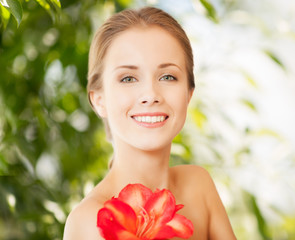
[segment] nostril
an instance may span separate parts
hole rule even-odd
[[[160,103],[160,100],[156,98],[147,98],[149,97],[142,99],[140,101],[141,104],[145,104],[143,105],[158,103],[156,104]]]
[[[146,104],[150,101],[145,100],[141,102],[143,103],[141,104]],[[159,103],[159,101],[157,100],[152,101],[155,103]]]

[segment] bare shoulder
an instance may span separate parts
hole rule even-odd
[[[176,171],[176,175],[179,183],[185,184],[190,191],[195,190],[192,192],[197,191],[198,196],[200,196],[200,194],[205,198],[209,212],[216,204],[217,198],[219,198],[219,196],[213,180],[208,171],[204,168],[200,166],[194,165],[181,165],[176,167],[175,167],[174,171]]]
[[[204,205],[205,208],[209,217],[208,226],[208,231],[209,239],[216,240],[214,239],[223,240],[232,240],[236,239],[233,232],[232,228],[225,209],[223,205],[213,180],[208,171],[203,168],[199,166],[193,165],[182,165],[171,168],[172,173],[175,177],[175,181],[177,182],[176,186],[185,186],[186,192],[182,192],[182,194],[186,194],[190,202],[194,202],[190,205],[193,209],[193,205],[198,203],[198,199],[203,199]]]
[[[65,227],[63,240],[81,240],[85,239],[92,240],[96,240],[103,239],[99,234],[98,228],[96,227],[97,215],[98,210],[104,206],[97,199],[89,197],[83,200],[69,215],[67,219]]]
[[[203,196],[206,200],[206,202],[211,201],[213,194],[216,197],[213,197],[215,199],[218,194],[213,180],[208,171],[204,168],[200,166],[196,165],[180,165],[171,168],[171,172],[173,176],[174,180],[176,186],[181,186],[182,190],[184,185],[186,187],[184,188],[188,191],[193,195],[194,193],[198,195],[198,197]]]
[[[173,174],[178,181],[185,181],[187,185],[188,184],[193,184],[195,187],[197,183],[203,183],[199,186],[204,186],[204,184],[209,185],[212,187],[213,181],[210,175],[207,170],[202,167],[195,165],[180,165],[178,166],[172,167],[171,170]]]

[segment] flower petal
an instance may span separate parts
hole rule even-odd
[[[176,212],[183,208],[185,206],[182,204],[177,204],[175,207],[175,212]]]
[[[144,236],[149,239],[154,239],[157,234],[166,224],[168,222],[172,219],[175,214],[175,209],[176,211],[175,204],[175,199],[171,192],[166,189],[162,189],[164,190],[156,190],[152,196],[150,198],[146,204],[144,208],[146,211],[149,217],[149,219],[153,219],[151,224],[150,227],[146,228],[146,230]],[[163,238],[169,238],[171,234],[166,237]]]
[[[173,228],[170,227],[170,226],[164,225],[166,226],[162,226],[157,233],[153,238],[154,239],[160,240],[165,239],[170,239],[176,236],[175,232],[174,232]]]
[[[101,236],[106,240],[119,240],[123,239],[130,240],[141,240],[135,236],[135,234],[129,232],[120,225],[116,220],[113,214],[110,209],[105,208],[103,208],[99,210],[97,217],[97,225],[99,229]]]
[[[151,190],[143,185],[141,184],[128,184],[124,189],[123,188],[119,194],[118,199],[128,204],[132,207],[136,214],[138,214],[144,206],[148,200],[153,194]]]
[[[165,189],[161,190],[156,190],[152,196],[150,198],[144,207],[148,213],[152,211],[155,215],[157,220],[162,224],[167,222],[170,221],[175,213],[175,207],[176,207],[175,203],[175,199],[173,195],[169,190]]]
[[[183,216],[178,214],[175,214],[175,215],[171,221],[167,223],[167,226],[170,226],[173,230],[175,234],[176,237],[185,238],[189,238],[193,233],[194,228],[192,223],[190,220]]]
[[[125,229],[129,231],[129,232],[136,233],[136,225],[137,217],[135,213],[131,207],[127,204],[121,201],[116,198],[112,198],[112,199],[106,202],[105,201],[104,208],[105,208],[109,209],[112,213],[113,214],[113,218]]]

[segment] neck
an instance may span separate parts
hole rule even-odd
[[[123,146],[115,148],[115,155],[113,164],[111,169],[108,175],[114,183],[118,191],[130,183],[140,183],[144,185],[154,191],[156,189],[168,188],[169,182],[169,161],[171,145],[167,146],[163,149],[152,151],[146,151],[138,149],[128,145]]]

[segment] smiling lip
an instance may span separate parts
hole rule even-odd
[[[157,112],[155,113],[144,113],[136,114],[131,116],[134,121],[139,125],[144,127],[153,128],[159,127],[163,126],[168,118],[168,115],[164,113]]]

